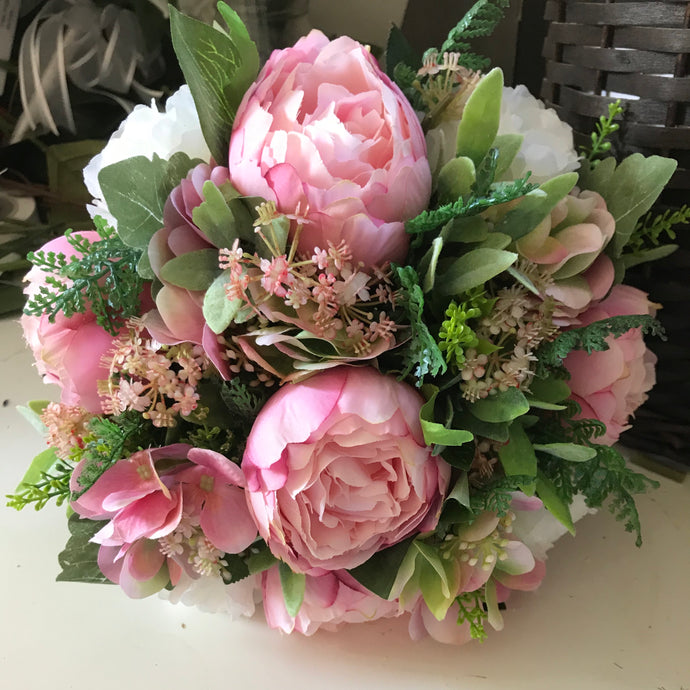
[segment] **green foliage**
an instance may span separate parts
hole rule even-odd
[[[403,369],[400,377],[405,379],[414,369],[414,374],[417,379],[417,386],[421,386],[426,375],[436,376],[440,373],[445,373],[447,366],[442,353],[426,325],[423,317],[424,305],[424,295],[419,283],[419,278],[414,268],[410,266],[395,266],[395,272],[400,284],[398,303],[405,311],[406,321],[410,324],[411,334],[410,339],[403,349]]]
[[[303,602],[306,584],[306,575],[303,573],[294,573],[286,563],[279,561],[279,568],[280,579],[286,610],[288,615],[294,618],[298,613]]]
[[[62,253],[39,251],[27,255],[31,262],[48,274],[45,279],[46,284],[28,302],[24,310],[26,314],[39,316],[45,313],[52,323],[59,313],[68,318],[77,313],[91,312],[95,314],[97,323],[109,333],[116,335],[126,319],[138,314],[140,305],[139,299],[143,283],[136,269],[141,252],[125,245],[103,219],[97,217],[94,222],[102,239],[92,243],[77,233],[67,233],[65,237],[78,254],[68,258]]]
[[[594,167],[599,163],[599,158],[610,151],[611,147],[611,142],[607,139],[619,129],[619,124],[614,122],[614,119],[622,114],[624,110],[619,99],[608,104],[608,115],[601,115],[597,123],[595,131],[591,133],[590,138],[591,142],[591,146],[580,146],[580,150],[582,154],[591,166]]]
[[[658,247],[661,243],[664,235],[671,240],[676,240],[676,234],[672,227],[676,225],[687,225],[690,221],[690,207],[684,204],[681,208],[673,210],[668,208],[664,213],[653,215],[649,213],[638,222],[625,248],[625,253],[633,253],[640,252],[650,247]]]
[[[626,158],[619,164],[612,158],[603,159],[594,169],[584,167],[580,172],[579,187],[598,192],[606,202],[608,211],[612,214],[616,222],[616,231],[607,248],[607,253],[614,258],[618,258],[631,237],[640,217],[647,213],[659,196],[675,171],[678,164],[675,160],[658,156],[645,157],[637,152]]]
[[[50,448],[38,455],[34,460],[29,470],[17,488],[16,493],[5,495],[8,500],[7,506],[19,510],[32,504],[37,511],[43,508],[51,499],[55,499],[59,507],[70,497],[70,488],[69,483],[73,468],[71,464],[57,459],[55,455],[54,449]]]
[[[505,516],[508,512],[513,499],[512,493],[518,489],[520,485],[527,484],[533,480],[533,477],[526,475],[516,475],[494,479],[489,483],[475,490],[471,494],[471,511],[475,516],[487,511],[491,511],[496,512],[499,517]]]
[[[659,322],[649,315],[621,315],[594,322],[586,326],[562,332],[552,341],[543,344],[539,349],[536,375],[543,378],[550,368],[558,368],[570,352],[574,350],[583,350],[590,354],[594,351],[603,351],[608,350],[609,346],[605,339],[611,334],[615,339],[633,328],[640,328],[643,334],[663,335],[663,330]]]
[[[454,412],[450,399],[446,398],[447,405],[445,419],[442,424],[436,421],[435,410],[435,402],[440,390],[435,386],[429,386],[425,387],[434,391],[420,410],[420,421],[424,437],[425,443],[434,446],[433,454],[437,456],[446,446],[459,446],[473,440],[473,433],[461,428],[454,428],[453,424]],[[452,459],[448,458],[449,463],[453,464]]]
[[[436,209],[424,211],[414,218],[406,222],[406,231],[411,234],[425,233],[434,230],[456,218],[474,216],[493,206],[516,200],[535,190],[539,186],[528,183],[529,174],[523,178],[507,183],[497,183],[492,186],[488,195],[481,197],[473,195],[466,200],[460,199],[455,202],[443,205]]]
[[[227,33],[218,26],[211,26],[183,15],[174,8],[170,7],[170,18],[172,42],[186,81],[189,85],[196,105],[204,137],[214,159],[220,165],[226,164],[228,159],[228,144],[235,116],[243,95],[256,77],[259,67],[259,54],[244,25],[235,11],[222,2],[217,6],[228,27]]]
[[[438,280],[439,286],[437,291],[439,295],[446,296],[459,295],[475,288],[483,286],[490,280],[509,268],[514,264],[518,257],[516,253],[486,246],[481,246],[470,250],[450,262]]]
[[[624,523],[626,531],[636,533],[636,544],[639,548],[642,543],[640,521],[633,495],[643,493],[652,488],[658,488],[659,483],[640,473],[635,472],[626,466],[625,460],[615,448],[596,445],[597,456],[589,462],[573,465],[575,491],[585,494],[587,506],[596,508],[608,503],[608,509],[618,520]]]
[[[465,592],[456,598],[459,608],[457,622],[459,626],[469,622],[471,638],[484,641],[487,637],[484,625],[488,618],[485,599],[483,592],[483,588],[470,592]]]
[[[211,427],[203,426],[199,426],[191,429],[182,440],[197,448],[206,448],[230,457],[236,445],[233,432],[227,429],[216,426]]]
[[[446,319],[442,322],[439,334],[439,347],[445,354],[446,359],[449,364],[453,364],[456,368],[461,367],[465,361],[465,349],[474,348],[479,344],[479,340],[475,332],[467,322],[485,315],[489,312],[495,301],[485,298],[483,290],[475,290],[467,293],[467,300],[458,304],[453,300],[445,311]]]
[[[231,415],[227,421],[236,428],[244,428],[248,431],[257,415],[269,396],[266,389],[260,388],[254,389],[241,382],[239,378],[235,377],[221,386],[221,397]]]
[[[445,52],[461,52],[460,63],[469,69],[476,70],[486,69],[490,63],[488,59],[471,52],[469,40],[479,37],[490,36],[503,17],[505,9],[509,7],[509,0],[478,0],[468,11],[460,21],[449,33],[439,52],[441,55]]]
[[[377,552],[364,563],[348,571],[356,580],[370,591],[385,599],[389,597],[399,569],[406,555],[414,537],[410,537],[394,545]]]
[[[98,566],[97,559],[100,545],[89,540],[108,522],[83,519],[73,513],[68,520],[68,527],[71,535],[64,549],[57,557],[62,570],[57,576],[56,581],[66,581],[105,584],[112,583],[103,574]]]
[[[165,437],[165,430],[157,429],[136,411],[127,411],[119,415],[106,418],[95,417],[88,424],[89,434],[84,437],[85,445],[83,449],[76,449],[74,456],[75,461],[85,460],[78,478],[79,490],[73,493],[72,498],[76,499],[93,485],[107,469],[120,459],[125,458],[141,448],[164,445]]]
[[[397,26],[392,25],[388,37],[385,56],[385,61],[386,73],[391,79],[395,79],[395,71],[399,64],[408,67],[414,75],[414,69],[419,67],[421,63],[420,59],[403,33]]]

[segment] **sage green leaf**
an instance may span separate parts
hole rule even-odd
[[[458,580],[458,575],[455,563],[441,559],[439,550],[429,545],[419,541],[414,541],[413,545],[421,555],[417,557],[417,567],[419,574],[419,588],[426,604],[433,615],[439,620],[444,619],[457,594]]]
[[[570,397],[571,391],[566,381],[552,377],[544,378],[535,378],[530,382],[530,391],[532,396],[546,402],[557,403],[565,400]]]
[[[68,527],[71,535],[64,549],[57,557],[62,570],[56,577],[56,581],[67,581],[106,584],[113,584],[99,569],[97,561],[100,544],[90,542],[90,539],[108,522],[83,519],[73,513],[68,520]],[[165,574],[166,582],[168,578],[166,569]]]
[[[512,239],[516,240],[532,231],[540,222],[550,214],[555,205],[571,191],[578,179],[578,175],[574,173],[565,173],[541,184],[539,188],[525,195],[517,206],[508,212],[503,219],[496,224],[495,231],[509,235]]]
[[[442,167],[439,173],[437,185],[437,188],[440,204],[451,203],[470,193],[476,177],[475,165],[471,158],[460,156],[449,161]]]
[[[272,554],[265,542],[259,542],[251,547],[252,553],[246,558],[246,563],[250,574],[256,574],[267,570],[280,561]]]
[[[235,115],[244,94],[256,77],[259,67],[259,58],[257,49],[236,12],[223,3],[219,3],[219,10],[229,27],[229,34],[217,28],[183,15],[171,6],[170,19],[173,46],[195,102],[203,134],[210,151],[217,164],[224,165],[228,160],[228,148]]]
[[[524,273],[513,266],[512,266],[507,269],[508,273],[531,292],[537,296],[540,295],[539,291],[534,284],[530,278]],[[509,237],[504,235],[503,235],[505,237]]]
[[[599,192],[606,202],[608,210],[616,221],[616,231],[607,249],[607,253],[616,258],[621,256],[623,249],[629,240],[640,217],[647,212],[658,198],[675,171],[677,164],[675,160],[658,156],[646,157],[638,153],[628,156],[618,166],[613,158],[604,159],[593,170],[585,168],[582,172],[580,186]]]
[[[145,280],[154,280],[156,277],[151,265],[147,250],[141,254],[137,267],[137,273]]]
[[[509,168],[523,143],[524,136],[520,134],[503,134],[495,137],[492,147],[498,149],[498,157],[495,174],[496,179],[500,179],[503,174]]]
[[[458,129],[456,143],[456,155],[469,157],[478,167],[491,147],[498,131],[503,87],[503,74],[500,68],[495,68],[485,75],[481,80],[466,103]]]
[[[218,275],[214,280],[207,290],[204,296],[203,309],[203,315],[206,322],[214,333],[219,334],[226,330],[233,321],[244,303],[241,299],[230,300],[226,295],[226,285],[229,281],[231,273],[231,269],[227,269]]]
[[[42,480],[42,473],[47,473],[55,465],[58,460],[54,448],[50,447],[35,456],[21,481],[18,485],[15,491],[19,493],[28,487],[36,484]]]
[[[571,515],[569,506],[560,495],[555,486],[542,472],[538,472],[536,483],[536,492],[538,496],[542,501],[549,512],[565,526],[571,534],[575,535],[575,530]]]
[[[306,584],[306,574],[293,572],[287,564],[280,560],[279,565],[279,571],[282,590],[287,612],[292,618],[296,617],[303,602]]]
[[[466,429],[476,436],[482,436],[501,443],[507,442],[509,437],[509,422],[492,423],[481,420],[469,412],[464,411],[455,415],[454,424],[459,427]]]
[[[674,244],[666,244],[647,250],[645,250],[630,254],[624,254],[620,257],[626,270],[634,266],[651,261],[659,260],[673,253],[678,249],[678,245]]]
[[[465,430],[449,429],[444,425],[434,421],[434,411],[435,401],[438,395],[438,388],[426,403],[420,408],[420,421],[426,445],[457,446],[467,442],[474,438],[473,434]]]
[[[400,567],[414,538],[410,537],[400,542],[377,552],[364,563],[348,571],[359,583],[378,596],[385,599],[389,597]]]
[[[561,404],[551,403],[541,400],[537,399],[527,396],[527,398],[530,408],[540,409],[552,411],[556,411],[565,410],[566,406]]]
[[[192,210],[192,219],[195,224],[206,236],[211,244],[220,248],[227,248],[231,247],[236,238],[250,237],[249,228],[253,232],[252,224],[253,220],[243,204],[234,203],[230,206],[223,192],[211,180],[207,180],[202,187],[203,202]],[[232,193],[232,189],[227,191]]]
[[[46,428],[41,419],[43,411],[50,401],[44,400],[39,400],[35,401],[31,401],[25,406],[17,406],[16,408],[18,413],[37,431],[43,436],[46,432]]]
[[[431,246],[427,269],[424,277],[423,290],[425,293],[429,293],[434,288],[437,267],[439,258],[444,244],[443,238],[440,236],[434,239]]]
[[[162,280],[176,286],[195,291],[206,290],[213,282],[221,271],[218,261],[218,249],[209,248],[189,252],[171,259],[162,266],[160,273]]]
[[[535,444],[534,449],[571,462],[584,462],[594,458],[597,454],[596,450],[592,447],[571,443],[551,443],[547,444]]]
[[[468,472],[462,472],[455,485],[447,497],[445,501],[453,500],[457,502],[458,504],[467,508],[471,508]]]
[[[447,223],[443,228],[440,235],[446,243],[455,242],[471,243],[480,242],[486,239],[489,234],[489,229],[486,221],[479,215],[464,217],[457,217]]]
[[[165,160],[154,154],[152,161],[143,156],[137,156],[123,160],[105,167],[99,173],[99,182],[110,213],[116,218],[118,225],[117,232],[124,243],[131,247],[145,249],[152,235],[163,226],[163,211],[165,203],[171,192],[186,175],[189,170],[201,161],[189,158],[185,153],[179,152],[172,155],[169,160]]]
[[[522,426],[519,422],[514,422],[510,425],[509,434],[509,442],[503,445],[498,448],[498,455],[505,472],[509,476],[522,475],[528,477],[536,477],[537,471],[537,459],[532,444]]]
[[[484,247],[475,249],[452,261],[446,268],[443,274],[438,277],[438,285],[437,292],[442,296],[453,296],[458,295],[474,287],[484,284],[505,270],[517,260],[517,254],[501,250]]]
[[[487,248],[500,250],[504,249],[510,245],[512,241],[511,237],[503,233],[492,231],[488,235],[481,243],[478,247],[483,248]],[[507,270],[510,272],[510,266]]]
[[[529,404],[524,394],[515,387],[511,387],[505,391],[501,391],[484,399],[478,400],[471,404],[468,408],[473,415],[479,419],[484,421],[493,423],[508,422],[528,412],[529,408]]]

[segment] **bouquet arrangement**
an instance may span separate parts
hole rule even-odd
[[[670,220],[647,213],[675,169],[675,161],[636,154],[620,162],[606,156],[608,133],[616,129],[614,105],[580,157],[573,149],[570,129],[521,87],[512,90],[469,49],[468,38],[490,32],[506,3],[480,0],[439,48],[417,60],[398,31],[391,32],[384,72],[366,47],[344,36],[331,41],[317,30],[271,57],[260,71],[256,49],[236,13],[219,3],[227,28],[202,24],[171,9],[172,38],[187,84],[168,100],[165,112],[139,105],[85,170],[95,228],[53,240],[32,255],[23,328],[42,376],[61,387],[60,402],[34,402],[25,409],[48,435],[48,448],[35,459],[9,505],[68,503],[70,539],[60,555],[60,580],[116,583],[132,598],[156,593],[210,610],[251,615],[260,600],[270,627],[305,633],[383,617],[408,616],[411,636],[460,643],[503,627],[501,611],[513,590],[535,590],[545,575],[545,551],[588,510],[605,504],[641,542],[633,495],[655,483],[629,469],[613,445],[654,381],[654,357],[641,336],[659,330],[648,295],[624,284],[625,268],[672,251],[661,240]]]

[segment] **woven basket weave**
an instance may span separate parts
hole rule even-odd
[[[619,159],[634,152],[670,156],[678,160],[679,166],[660,202],[659,210],[690,203],[690,2],[672,0],[652,2],[630,2],[626,0],[547,0],[544,17],[550,22],[543,50],[546,63],[541,95],[545,102],[573,127],[577,145],[587,143],[600,115],[608,114],[608,104],[619,98],[624,108],[619,130],[612,138],[612,151]],[[668,333],[668,341],[651,345],[659,357],[657,371],[658,382],[647,404],[638,411],[634,429],[622,435],[623,442],[667,459],[669,465],[687,470],[690,466],[690,330],[690,229],[682,227],[678,230],[679,251],[661,262],[640,266],[625,278],[665,304],[659,316]]]

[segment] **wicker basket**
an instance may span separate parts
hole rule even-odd
[[[679,167],[660,202],[662,208],[690,202],[690,2],[669,0],[664,2],[629,2],[625,0],[547,0],[545,15],[550,22],[543,52],[546,62],[541,98],[574,128],[576,144],[586,143],[600,115],[607,114],[609,103],[620,98],[625,109],[620,122],[620,130],[612,137],[613,151],[619,158],[634,152],[670,156],[678,159]],[[669,341],[651,344],[659,357],[657,372],[658,382],[647,404],[638,411],[634,429],[623,435],[622,442],[668,459],[667,464],[686,470],[690,468],[690,406],[687,391],[690,384],[690,321],[687,314],[690,301],[690,229],[679,228],[678,238],[681,249],[666,260],[642,266],[628,274],[626,280],[645,290],[666,306],[659,316],[668,333]]]

